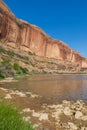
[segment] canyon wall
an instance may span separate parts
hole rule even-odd
[[[51,58],[55,58],[61,60],[69,61],[70,62],[77,63],[79,66],[84,67],[84,64],[86,68],[87,66],[87,60],[83,57],[77,52],[72,50],[68,45],[61,41],[53,39],[49,36],[43,31],[38,27],[34,25],[28,23],[22,20],[17,19],[14,15],[2,0],[0,0],[0,40],[2,43],[14,48],[23,50],[27,52],[31,51],[32,52],[39,56],[41,56]]]

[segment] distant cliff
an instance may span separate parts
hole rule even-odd
[[[36,54],[36,55],[51,58],[53,58],[74,63],[81,67],[87,67],[87,62],[86,58],[82,57],[78,52],[74,51],[67,45],[63,42],[58,40],[53,39],[49,36],[43,31],[38,27],[34,25],[28,23],[22,20],[17,19],[7,6],[2,0],[0,0],[0,41],[4,44],[10,46],[10,47],[22,50],[28,52],[30,51]]]

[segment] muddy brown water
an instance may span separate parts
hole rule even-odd
[[[3,83],[4,84],[0,83],[1,88],[2,87],[14,89],[18,89],[18,90],[26,92],[26,91],[30,91],[34,93],[44,97],[45,99],[49,99],[50,100],[54,103],[58,101],[58,102],[64,100],[87,100],[87,75],[35,75],[31,76],[27,76],[22,78],[19,78],[17,82]]]

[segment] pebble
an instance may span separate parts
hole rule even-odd
[[[21,97],[26,97],[26,93],[25,95],[24,93],[17,90],[16,89],[15,94]]]
[[[5,99],[12,99],[11,95],[10,94],[6,94]]]
[[[87,130],[87,127],[81,127],[81,130]]]
[[[42,113],[39,118],[40,121],[44,120],[48,120],[48,114],[46,113]]]
[[[66,116],[71,116],[73,113],[69,107],[65,107],[63,111]]]
[[[25,112],[31,112],[30,108],[26,108],[21,111]]]
[[[86,116],[82,116],[82,120],[85,121],[87,121],[87,114]]]
[[[38,117],[36,118],[40,117],[40,113],[34,112],[32,114],[33,117]]]
[[[68,127],[69,125],[70,129],[75,130],[79,129],[78,128],[74,123],[70,122],[68,122]]]
[[[75,119],[81,119],[83,115],[82,112],[78,111],[76,111],[75,115]]]
[[[48,113],[38,112],[33,111],[32,115],[33,117],[37,117],[40,121],[45,120],[49,120],[48,115]]]

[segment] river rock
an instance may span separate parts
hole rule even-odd
[[[69,129],[72,130],[77,130],[78,128],[74,123],[70,122],[68,122]]]
[[[80,100],[79,102],[79,100],[74,104],[75,106],[75,108],[77,111],[81,111],[83,108],[84,103]]]
[[[75,119],[81,119],[83,115],[82,112],[78,111],[76,111],[75,115]]]
[[[73,104],[71,104],[70,108],[73,110],[77,109],[75,108],[77,107]]]
[[[41,113],[39,119],[40,121],[44,120],[48,120],[48,114],[46,113]]]
[[[65,115],[70,116],[74,113],[72,111],[69,107],[65,107],[63,111]]]
[[[21,111],[25,112],[31,112],[30,108],[26,108]]]
[[[58,121],[59,120],[59,116],[62,114],[62,110],[60,109],[54,112],[52,112],[52,117],[56,119]]]
[[[83,116],[82,119],[83,121],[87,121],[87,115],[85,116]]]
[[[46,113],[41,112],[37,112],[33,111],[32,116],[35,117],[39,118],[40,121],[44,120],[48,120],[48,114]]]
[[[38,112],[33,111],[32,116],[34,117],[38,117],[36,118],[40,117],[40,113]]]
[[[17,90],[16,89],[15,93],[17,96],[22,97],[26,97],[26,93],[25,95],[24,93]]]
[[[5,99],[12,99],[11,95],[10,94],[6,94]]]
[[[81,127],[81,130],[87,130],[87,127]]]

